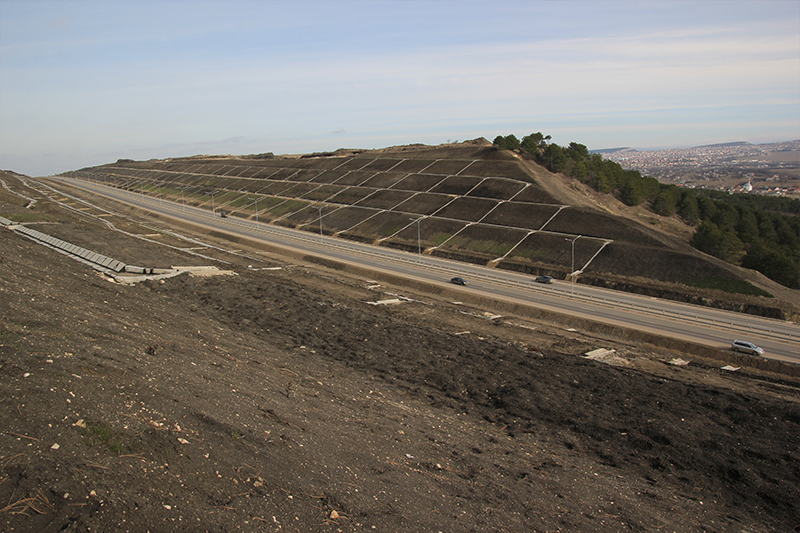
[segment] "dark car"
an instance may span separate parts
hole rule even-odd
[[[464,286],[467,285],[467,281],[464,278],[460,277],[453,277],[450,281],[451,283],[460,285]]]
[[[551,284],[552,283],[554,278],[550,276],[546,275],[536,277],[535,281],[539,283]]]

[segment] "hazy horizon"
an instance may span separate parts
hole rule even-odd
[[[116,161],[120,158],[145,159],[211,154],[296,154],[350,148],[367,149],[414,143],[437,144],[512,133],[520,137],[540,130],[562,146],[577,141],[594,150],[628,147],[643,150],[677,148],[741,141],[759,144],[800,139],[800,1],[698,1],[694,2],[510,1],[494,4],[475,1],[212,1],[167,0],[163,2],[4,0],[0,2],[0,168],[39,176]]]

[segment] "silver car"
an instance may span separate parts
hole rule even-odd
[[[763,355],[764,351],[763,349],[750,342],[739,340],[734,340],[732,344],[732,350],[735,352],[740,352],[747,353],[751,355],[759,356]]]

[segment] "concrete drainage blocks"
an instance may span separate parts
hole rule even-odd
[[[153,274],[155,269],[128,265],[117,260],[78,246],[4,218],[0,216],[0,224],[35,241],[55,249],[61,252],[88,263],[98,270],[106,270],[118,273]]]

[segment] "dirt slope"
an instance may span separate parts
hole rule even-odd
[[[13,219],[39,218],[36,228],[130,262],[163,267],[178,264],[210,264],[236,272],[236,276],[180,277],[125,286],[7,229],[0,229],[0,402],[0,494],[5,506],[0,514],[2,531],[667,531],[791,531],[800,524],[800,392],[796,383],[775,377],[719,370],[719,365],[640,344],[571,330],[556,322],[540,322],[458,302],[460,292],[423,293],[239,246],[236,251],[203,235],[181,245],[158,231],[159,223],[64,210],[40,197],[32,213],[21,198],[0,188],[0,215]],[[616,367],[581,357],[596,347],[616,348]],[[693,361],[687,367],[666,364],[677,356]],[[127,234],[109,230],[103,220],[125,227]]]

